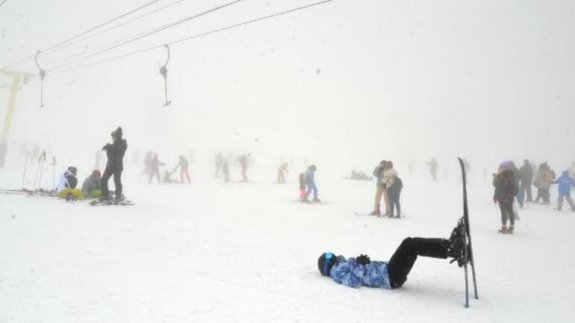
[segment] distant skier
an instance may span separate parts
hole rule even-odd
[[[394,182],[398,175],[396,171],[393,167],[393,161],[388,161],[384,166],[382,182],[384,185],[384,198],[386,205],[386,211],[385,215],[390,217],[392,216],[391,209],[391,201],[389,192],[389,188],[394,185]]]
[[[575,211],[575,204],[573,200],[570,195],[572,187],[575,186],[575,181],[570,175],[568,170],[562,172],[562,175],[558,179],[553,182],[553,184],[559,184],[558,189],[559,194],[558,198],[557,211],[561,211],[563,203],[563,199],[566,199],[570,206],[572,211]]]
[[[157,154],[154,154],[154,155],[150,161],[150,171],[151,171],[149,176],[148,183],[151,183],[153,178],[156,177],[157,181],[157,183],[161,183],[160,174],[160,169],[159,171],[160,166],[164,166],[165,164],[160,161]]]
[[[300,189],[299,198],[302,203],[303,202],[305,197],[306,189],[305,173],[300,173],[298,177],[299,183],[299,191]]]
[[[278,170],[277,183],[285,183],[285,175],[288,171],[288,164],[287,162],[283,162],[279,167]]]
[[[393,183],[387,190],[389,196],[390,204],[390,212],[389,217],[394,218],[394,209],[398,210],[395,218],[401,218],[401,208],[400,199],[401,191],[403,187],[403,183],[401,179],[395,175],[394,176]]]
[[[189,162],[187,158],[182,155],[179,156],[179,161],[175,168],[174,167],[174,172],[179,166],[180,170],[180,182],[184,184],[184,179],[187,179],[188,184],[189,183],[191,182],[190,177],[188,172],[189,166]]]
[[[383,175],[384,167],[388,161],[383,160],[374,168],[373,175],[376,179],[376,190],[373,211],[369,214],[379,216],[381,213],[380,208],[381,198],[384,193],[385,187],[383,180]]]
[[[532,194],[531,187],[533,179],[533,170],[530,163],[528,159],[525,159],[523,164],[518,173],[520,184],[520,195],[526,198],[526,202],[533,202],[532,198]]]
[[[101,175],[99,170],[95,168],[92,172],[90,176],[85,179],[82,185],[82,190],[84,197],[91,198],[95,198],[100,197],[102,193],[101,190]]]
[[[223,159],[222,164],[222,170],[224,177],[224,182],[227,183],[230,181],[229,164],[227,159]]]
[[[452,233],[450,239],[409,237],[404,239],[388,262],[380,261],[373,261],[365,255],[347,259],[342,256],[337,256],[330,252],[323,253],[318,260],[318,268],[321,274],[331,278],[338,283],[350,287],[357,288],[363,285],[370,287],[380,287],[388,289],[400,288],[405,282],[418,256],[443,259],[452,258],[460,267],[464,265],[463,251],[466,247],[464,238],[460,235],[460,228],[456,227]]]
[[[430,167],[430,173],[432,177],[433,181],[437,181],[437,177],[438,163],[435,158],[433,158],[428,162],[425,163]]]
[[[118,127],[111,135],[114,143],[105,145],[102,150],[106,151],[108,161],[103,175],[101,180],[102,200],[110,200],[108,184],[109,179],[113,174],[115,187],[115,200],[123,200],[122,191],[121,174],[123,170],[123,158],[127,149],[127,141],[123,137],[122,128]]]
[[[214,177],[218,178],[221,171],[222,171],[223,161],[224,163],[224,158],[222,154],[218,152],[215,157],[215,162],[214,160],[216,171],[215,169]]]
[[[313,192],[313,202],[320,202],[319,198],[318,197],[318,192],[317,187],[315,181],[315,173],[317,169],[315,165],[310,165],[307,169],[305,173],[305,181],[307,190],[303,200],[303,202],[308,203],[310,202],[308,198],[311,193]]]
[[[555,179],[555,171],[551,170],[547,162],[540,165],[533,184],[538,190],[536,200],[535,198],[535,203],[538,203],[541,198],[544,204],[550,204],[550,194],[549,190],[551,185]]]
[[[241,173],[241,181],[244,182],[248,182],[247,174],[248,160],[248,156],[247,156],[244,154],[242,154],[238,159],[239,165],[240,163]]]
[[[499,203],[501,214],[501,220],[502,226],[498,233],[508,234],[506,233],[512,234],[514,231],[515,215],[513,209],[513,205],[515,197],[517,194],[519,189],[514,171],[510,168],[500,167],[500,171],[494,176],[493,185],[495,188],[493,199],[494,203]],[[510,226],[507,228],[507,221],[510,220]]]

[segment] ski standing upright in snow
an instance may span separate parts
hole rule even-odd
[[[460,158],[458,158],[462,173],[463,193],[463,217],[459,221],[464,225],[460,226],[462,229],[462,235],[464,238],[465,245],[469,247],[462,248],[464,262],[463,266],[465,275],[465,308],[469,307],[469,286],[468,267],[467,263],[469,262],[471,266],[472,277],[474,290],[474,295],[475,299],[478,299],[477,285],[472,244],[470,230],[469,214],[467,197],[466,178],[466,174],[464,161]]]

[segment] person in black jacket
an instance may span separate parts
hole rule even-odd
[[[108,186],[108,181],[111,176],[114,175],[115,193],[115,199],[119,200],[122,199],[122,191],[121,174],[123,170],[123,158],[127,148],[127,144],[126,140],[122,138],[122,128],[118,127],[111,135],[114,143],[105,145],[102,150],[106,151],[107,157],[108,158],[107,165],[101,180],[102,200],[109,200],[110,198]]]
[[[507,234],[505,233],[512,234],[514,230],[515,216],[513,208],[514,199],[518,192],[518,183],[515,177],[515,171],[511,168],[502,168],[495,176],[493,182],[495,189],[494,196],[493,198],[495,203],[498,203],[501,211],[501,218],[502,228],[497,232]],[[507,227],[507,222],[508,218],[511,226]]]
[[[528,159],[525,158],[523,166],[519,170],[520,192],[519,196],[521,196],[523,201],[526,197],[526,202],[532,202],[532,196],[531,187],[533,180],[533,169]]]

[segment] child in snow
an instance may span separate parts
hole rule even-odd
[[[559,211],[561,211],[563,203],[563,199],[566,199],[570,206],[572,211],[575,211],[575,204],[572,199],[570,195],[571,190],[573,185],[575,187],[575,180],[569,176],[569,171],[565,170],[562,174],[558,179],[553,182],[553,184],[559,184],[558,189],[558,193],[559,193],[557,209]]]
[[[449,240],[438,238],[405,238],[388,262],[378,261],[371,261],[369,257],[365,255],[347,259],[342,256],[337,256],[330,252],[323,253],[318,260],[318,268],[321,274],[331,278],[336,282],[345,286],[357,288],[363,285],[370,287],[382,287],[388,289],[400,288],[405,282],[418,256],[446,259],[450,257],[461,266],[465,265],[464,253],[465,243],[461,233],[461,222],[453,231]],[[469,256],[466,261],[471,261]]]

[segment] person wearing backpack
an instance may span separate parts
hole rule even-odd
[[[518,182],[515,177],[515,172],[510,168],[500,168],[500,171],[494,176],[493,185],[495,188],[493,199],[494,203],[498,203],[501,211],[501,221],[502,225],[500,230],[497,232],[505,234],[512,234],[514,231],[515,215],[513,211],[513,205],[515,197],[519,191]],[[511,226],[507,227],[507,222],[509,220]]]

